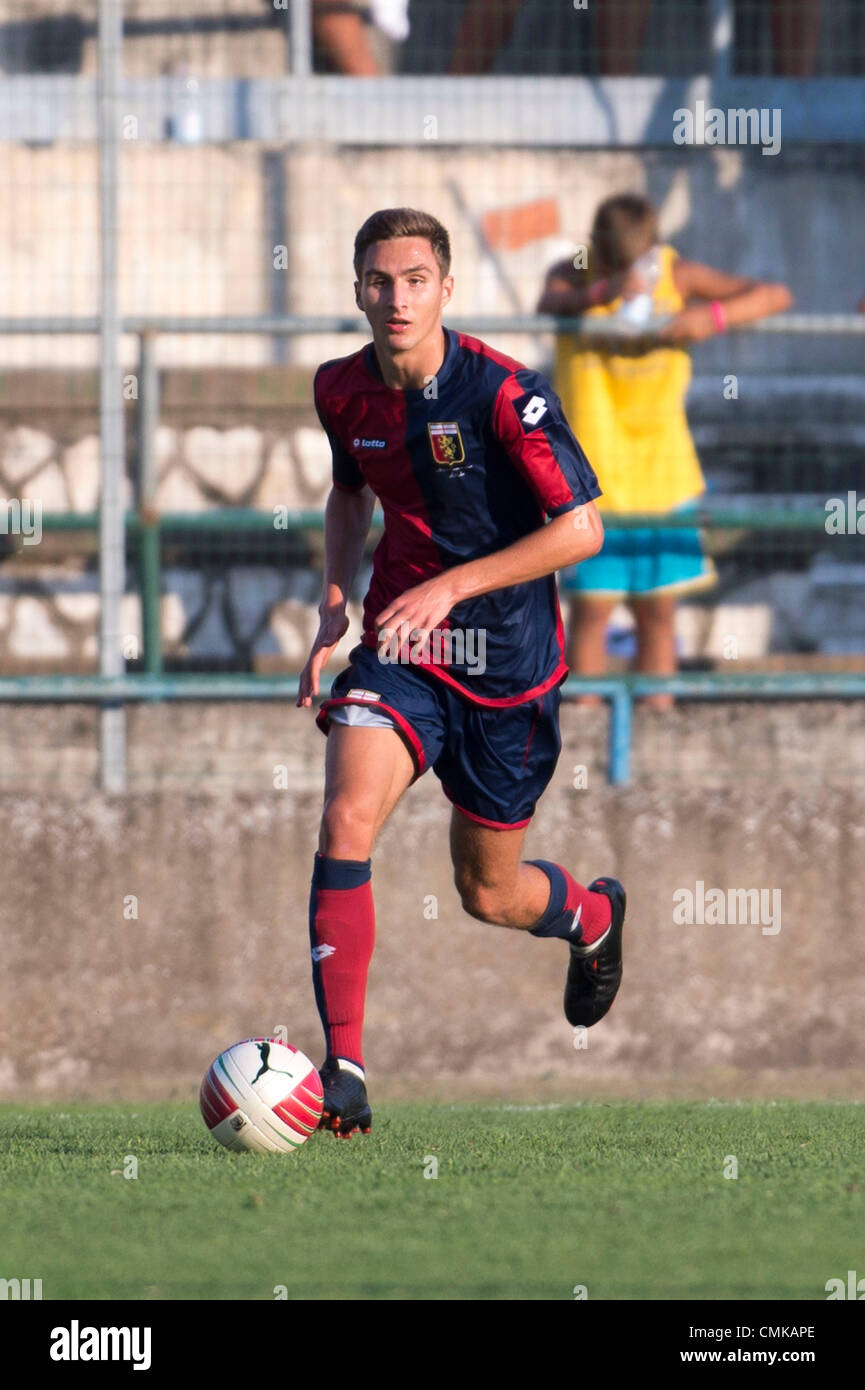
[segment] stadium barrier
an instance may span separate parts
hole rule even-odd
[[[865,674],[830,672],[818,674],[774,673],[739,673],[723,674],[687,672],[671,677],[630,674],[614,677],[569,677],[561,689],[566,699],[595,694],[610,704],[607,766],[610,785],[623,786],[631,782],[633,702],[650,694],[669,693],[675,698],[700,701],[865,699]],[[289,676],[231,675],[171,675],[153,676],[132,674],[117,678],[94,676],[0,677],[0,703],[57,703],[96,704],[103,708],[114,708],[132,703],[162,701],[292,701],[298,693],[298,678]]]

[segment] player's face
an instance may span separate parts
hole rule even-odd
[[[356,302],[369,321],[375,341],[393,354],[408,352],[440,329],[442,310],[450,300],[453,284],[451,275],[443,278],[429,241],[420,237],[399,237],[373,244],[367,250],[361,280],[355,283]]]

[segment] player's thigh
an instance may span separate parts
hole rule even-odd
[[[456,886],[462,892],[475,889],[505,892],[515,884],[527,827],[493,829],[472,819],[455,807],[452,814],[450,832],[450,848]]]
[[[561,744],[558,720],[560,693],[557,687],[534,701],[506,709],[454,708],[446,749],[435,768],[455,809],[451,821],[450,844],[457,886],[462,894],[510,895],[515,892],[524,837],[537,802],[554,774]]]
[[[320,852],[337,857],[364,859],[369,856],[379,831],[416,774],[415,762],[403,738],[395,729],[344,725],[333,723],[328,734],[325,768],[325,793],[319,845]]]
[[[479,707],[455,695],[450,697],[445,743],[433,767],[449,800],[471,823],[493,831],[511,832],[525,828],[533,817],[537,803],[554,774],[561,747],[558,714],[561,696],[558,688],[553,688],[534,700],[502,708]]]

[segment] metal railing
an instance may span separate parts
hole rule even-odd
[[[633,706],[635,699],[666,692],[680,699],[713,701],[757,699],[791,700],[858,699],[865,697],[865,674],[839,673],[814,674],[726,674],[683,673],[673,677],[629,675],[613,678],[570,677],[561,688],[566,699],[592,694],[608,701],[610,708],[608,743],[608,774],[611,785],[628,785],[631,780]],[[144,702],[185,701],[291,701],[297,697],[299,682],[297,676],[253,676],[221,674],[203,677],[199,675],[128,675],[119,679],[93,676],[0,677],[0,702],[95,704],[103,708]]]
[[[200,134],[196,144],[251,141],[269,144],[316,142],[370,148],[467,146],[506,149],[671,148],[681,109],[695,112],[695,132],[687,147],[699,150],[711,142],[696,117],[708,111],[782,111],[785,146],[821,143],[860,145],[865,117],[865,78],[736,77],[695,73],[692,77],[468,76],[380,76],[375,78],[316,74],[263,78],[201,78],[196,103]],[[98,129],[93,77],[65,75],[5,75],[0,88],[0,140],[29,143],[96,142]],[[183,78],[125,77],[122,88],[127,111],[135,113],[139,142],[164,142],[186,94]],[[429,134],[429,112],[435,112],[434,140]]]
[[[164,675],[160,626],[161,542],[177,531],[270,531],[275,525],[271,512],[222,508],[202,513],[156,513],[155,440],[160,408],[156,345],[158,334],[265,334],[288,335],[369,332],[365,319],[352,317],[264,316],[203,317],[127,316],[118,326],[118,333],[139,335],[138,486],[135,511],[124,514],[119,523],[136,546],[142,610],[143,674],[105,672],[100,676],[0,677],[0,702],[81,702],[98,704],[103,710],[119,710],[128,702],[147,700],[251,700],[295,698],[297,677],[245,675]],[[609,772],[611,782],[621,785],[630,779],[633,701],[662,691],[679,698],[711,700],[754,698],[845,699],[865,697],[865,675],[842,673],[811,674],[790,672],[781,674],[682,673],[668,678],[633,675],[599,678],[570,678],[562,690],[567,698],[583,693],[599,695],[610,703]],[[825,529],[826,511],[810,506],[780,509],[763,505],[733,506],[721,499],[704,499],[696,516],[624,514],[604,518],[608,530],[653,525],[806,532]],[[550,316],[515,315],[448,320],[453,329],[488,335],[548,332],[590,336],[610,332],[604,325]],[[865,333],[865,316],[788,314],[750,326],[745,332],[806,334],[835,333],[857,337]],[[99,318],[68,317],[59,319],[0,319],[0,331],[7,333],[98,333],[102,324]],[[101,514],[65,512],[43,516],[43,531],[99,531]],[[280,518],[280,529],[320,530],[324,521],[321,511],[298,510]]]

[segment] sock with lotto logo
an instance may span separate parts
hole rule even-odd
[[[537,937],[557,937],[586,947],[603,935],[611,921],[611,902],[606,896],[578,884],[563,867],[548,861],[528,861],[547,875],[551,885],[550,898],[545,912],[530,932]]]
[[[337,860],[317,853],[312,877],[309,918],[313,981],[316,1001],[325,1034],[328,1058],[344,1059],[363,1070],[362,1030],[368,969],[374,946],[375,920],[371,878],[371,861]]]

